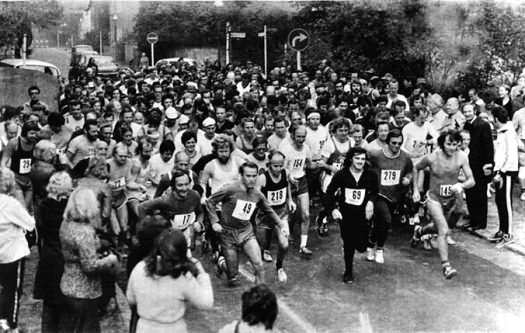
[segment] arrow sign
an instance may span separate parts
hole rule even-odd
[[[309,33],[305,30],[301,28],[296,28],[291,31],[288,36],[287,40],[289,45],[291,49],[298,52],[302,51],[307,48],[310,39],[309,37]]]

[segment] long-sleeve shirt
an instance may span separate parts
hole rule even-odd
[[[210,217],[210,221],[212,224],[221,222],[221,225],[228,228],[245,228],[251,226],[250,218],[252,217],[256,207],[260,208],[262,212],[272,219],[278,225],[282,225],[279,217],[271,207],[265,197],[258,189],[254,189],[247,191],[242,184],[238,182],[233,184],[227,185],[222,188],[212,195],[206,202],[206,207]],[[216,211],[218,203],[222,203],[222,212],[220,221]]]
[[[512,122],[508,122],[496,131],[498,131],[495,150],[495,156],[494,154],[495,162],[494,171],[506,172],[511,171],[518,171],[518,138],[513,126]]]
[[[176,278],[169,276],[148,276],[145,269],[145,262],[141,261],[135,267],[132,272],[128,283],[127,294],[127,298],[130,305],[136,305],[138,314],[140,318],[137,327],[137,333],[144,332],[152,333],[163,332],[187,332],[186,324],[183,317],[186,309],[186,301],[201,309],[211,309],[213,305],[213,292],[210,278],[208,274],[202,273],[195,277],[191,273],[187,273]]]
[[[32,231],[36,225],[34,220],[20,202],[12,197],[5,194],[0,194],[0,263],[4,264],[13,262],[31,254],[25,237],[25,231]]]
[[[377,175],[369,169],[365,169],[357,181],[348,168],[345,168],[335,174],[327,189],[325,199],[325,208],[329,211],[334,209],[337,201],[342,212],[353,216],[354,214],[358,216],[364,215],[364,209],[368,201],[375,202],[378,194],[378,182]],[[340,189],[340,195],[336,198],[335,192]]]

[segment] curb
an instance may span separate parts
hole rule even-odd
[[[525,246],[518,244],[514,243],[507,245],[503,247],[513,252],[520,255],[525,256]],[[463,229],[463,231],[465,231],[469,233],[470,234],[482,239],[488,240],[487,236],[486,236],[482,234],[477,231],[468,229]]]

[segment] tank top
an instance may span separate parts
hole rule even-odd
[[[287,195],[288,183],[285,170],[281,170],[281,178],[279,182],[275,183],[271,177],[268,170],[264,174],[266,181],[265,187],[261,187],[261,192],[265,195],[271,207],[276,207],[284,205],[286,203]]]
[[[330,155],[326,164],[335,166],[340,170],[342,169],[343,165],[345,159],[347,154],[351,147],[351,140],[347,140],[348,146],[348,150],[347,148],[345,152],[340,151],[337,144],[336,143],[333,136],[331,138],[335,151]]]
[[[24,175],[29,174],[33,160],[33,153],[34,143],[32,149],[28,151],[23,150],[20,137],[18,139],[18,144],[17,148],[13,153],[11,157],[11,164],[10,168],[15,174],[19,174]]]
[[[448,199],[455,196],[455,192],[452,191],[452,185],[458,182],[458,174],[460,169],[459,162],[459,154],[464,152],[456,152],[453,157],[449,160],[444,159],[442,156],[437,156],[438,162],[431,164],[431,172],[429,188],[428,192],[430,197],[435,200]],[[445,154],[443,151],[436,151],[432,154]],[[439,178],[435,176],[439,174]]]
[[[254,147],[252,146],[251,148],[247,146],[246,140],[245,140],[243,135],[240,135],[239,137],[241,141],[242,145],[243,146],[239,148],[244,152],[244,153],[248,155],[252,153],[254,151]]]
[[[233,158],[232,161],[232,165],[230,171],[224,171],[217,159],[213,159],[214,167],[214,174],[213,178],[210,178],[210,182],[211,194],[213,194],[226,184],[233,182],[238,180],[239,174],[239,167]]]

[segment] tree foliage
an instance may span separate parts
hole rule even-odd
[[[288,32],[289,22],[289,14],[277,8],[270,10],[264,8],[264,4],[246,1],[225,1],[223,7],[215,7],[212,2],[142,2],[140,12],[136,19],[136,24],[134,28],[139,49],[149,51],[149,45],[146,41],[146,35],[150,32],[156,32],[160,38],[156,46],[156,54],[160,57],[168,57],[173,56],[174,49],[178,47],[195,47],[199,46],[216,47],[225,47],[226,22],[230,22],[232,32],[246,32],[247,39],[232,39],[232,59],[242,61],[249,59],[262,63],[263,59],[263,42],[262,38],[257,37],[257,33],[262,31],[265,23],[268,27],[277,28],[277,32],[269,34],[268,45],[269,57],[275,59],[278,53],[282,52],[284,39]]]
[[[27,34],[27,42],[28,48],[31,44],[32,40],[31,26],[33,25],[44,28],[54,25],[62,18],[63,12],[62,6],[55,0],[41,1],[33,0],[31,1],[20,1],[12,2],[4,1],[0,2],[0,46],[7,45],[16,45],[17,51],[21,48],[24,34]]]

